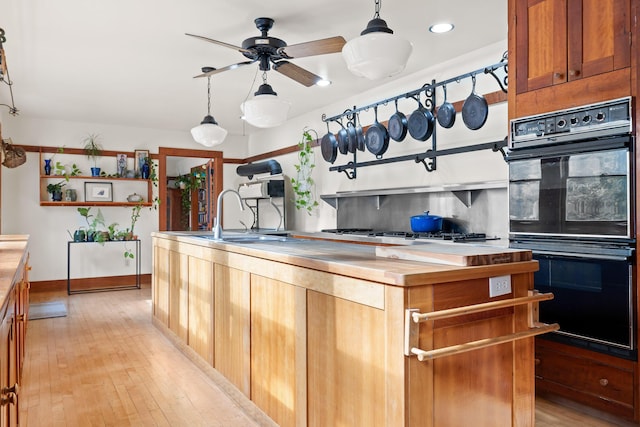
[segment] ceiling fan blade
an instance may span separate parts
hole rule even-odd
[[[315,85],[318,81],[322,80],[322,78],[294,64],[287,61],[280,61],[275,63],[273,67],[274,70],[294,80],[307,87]]]
[[[186,33],[184,34],[186,35],[206,41],[215,44],[232,49],[236,50],[243,53],[255,54],[256,53],[252,50],[244,49],[244,48],[223,42],[202,36]]]
[[[195,78],[206,77],[226,71],[231,70],[238,68],[242,66],[253,64],[253,63],[257,61],[253,60],[255,61],[247,61],[239,63],[229,65],[225,67],[212,70],[196,76],[193,77]]]
[[[282,51],[288,58],[296,58],[335,53],[340,52],[346,41],[342,36],[336,36],[328,38],[302,43],[287,46],[282,49]]]

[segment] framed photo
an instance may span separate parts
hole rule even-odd
[[[120,177],[125,177],[127,172],[127,155],[125,154],[117,154],[116,158],[117,162],[117,175]]]
[[[112,183],[96,182],[85,182],[85,202],[109,202],[113,201],[112,187]]]
[[[142,172],[142,166],[144,163],[146,158],[149,157],[149,151],[147,150],[135,150],[135,160],[134,171],[136,176],[140,176]]]

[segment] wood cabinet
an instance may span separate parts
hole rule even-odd
[[[26,328],[28,317],[29,283],[28,273],[30,269],[28,261],[29,257],[27,250],[27,236],[18,236],[14,239],[9,236],[0,236],[0,252],[3,262],[0,266],[0,287],[6,297],[0,305],[0,427],[11,427],[19,425],[19,393],[23,369]]]
[[[239,390],[250,399],[251,393],[250,381],[251,363],[250,325],[251,321],[250,311],[251,293],[250,273],[239,269],[220,264],[215,264],[215,288],[214,292],[215,310],[214,316],[215,342],[214,350],[215,368]]]
[[[510,81],[514,95],[510,100],[518,99],[510,105],[510,117],[519,117],[607,100],[629,95],[631,91],[631,11],[630,0],[509,0],[510,33],[509,37]]]
[[[451,426],[473,424],[479,426],[534,426],[534,370],[532,337],[507,341],[455,355],[423,361],[405,353],[406,308],[414,308],[426,313],[502,300],[527,297],[536,263],[530,261],[487,267],[458,268],[376,258],[373,249],[317,241],[297,242],[290,248],[275,244],[269,247],[282,249],[285,255],[252,256],[249,245],[209,245],[208,240],[154,233],[154,323],[173,339],[192,348],[198,363],[209,362],[207,350],[214,348],[213,367],[280,426],[368,425],[375,426]],[[424,323],[416,336],[418,345],[428,351],[483,340],[527,330],[530,319],[526,307],[511,306]],[[489,277],[510,274],[513,292],[497,298],[489,298]],[[180,337],[182,329],[171,326],[174,317],[184,318],[184,308],[188,313],[187,338]],[[347,260],[355,266],[341,270],[339,263],[327,266],[318,260]],[[308,266],[298,264],[299,258],[308,256]],[[408,285],[389,285],[396,280]],[[188,294],[186,307],[182,296]]]
[[[539,392],[560,395],[594,408],[614,413],[632,420],[634,416],[634,399],[637,397],[634,392],[634,379],[636,375],[636,364],[635,362],[560,344],[546,339],[537,339],[535,351],[536,363],[536,387]]]

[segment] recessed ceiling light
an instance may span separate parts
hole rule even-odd
[[[317,86],[324,87],[331,85],[332,82],[330,80],[322,79],[316,83]]]
[[[453,24],[449,23],[439,23],[432,25],[429,27],[429,31],[433,33],[444,33],[453,30],[454,26]]]

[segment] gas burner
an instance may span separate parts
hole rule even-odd
[[[336,229],[324,229],[320,231],[324,232],[338,234],[360,235],[370,237],[391,237],[408,239],[413,240],[419,239],[444,240],[455,242],[483,242],[489,240],[499,240],[499,237],[487,237],[485,233],[442,232],[435,232],[419,233],[402,231],[384,230],[377,230],[362,228],[340,228]]]

